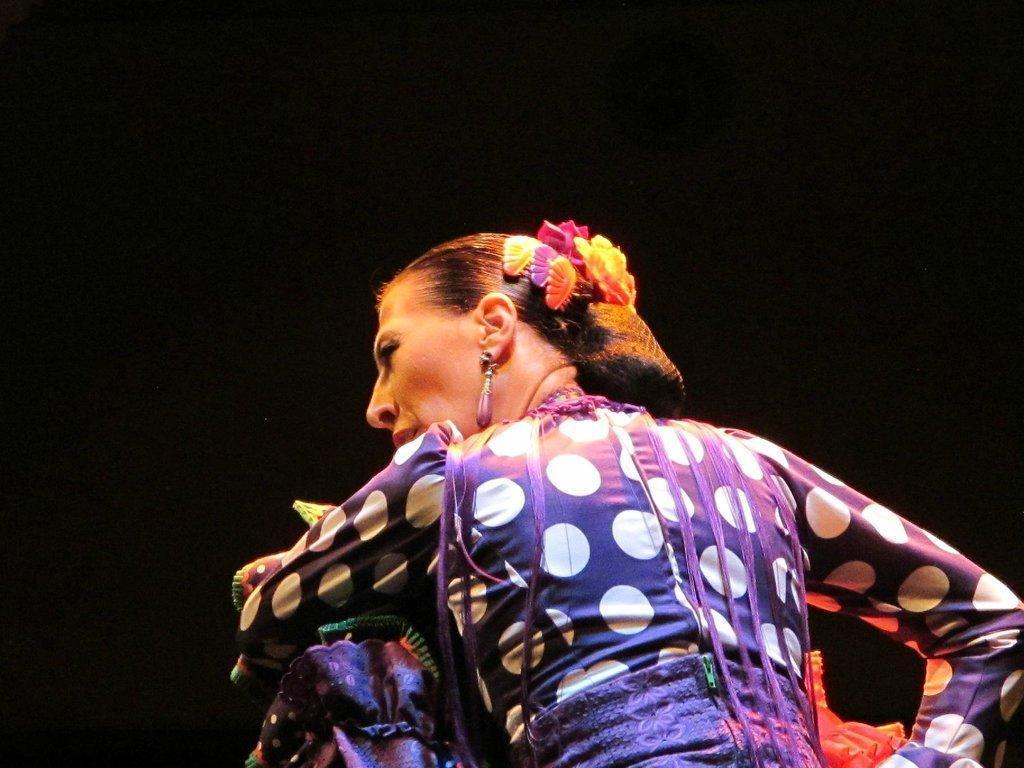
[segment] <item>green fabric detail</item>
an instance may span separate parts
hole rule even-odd
[[[322,626],[317,630],[321,640],[325,644],[339,639],[343,639],[345,635],[356,631],[391,632],[405,639],[413,650],[415,656],[423,666],[438,682],[441,678],[439,668],[431,654],[426,639],[409,625],[407,620],[395,615],[366,614]]]
[[[236,663],[230,674],[230,681],[251,698],[254,702],[261,703],[267,702],[274,695],[267,688],[262,681],[251,672],[242,667],[240,664]]]
[[[270,768],[269,764],[260,759],[254,750],[247,758],[244,764],[243,768]]]
[[[241,612],[245,601],[243,593],[243,582],[248,566],[244,566],[233,575],[231,589],[232,601],[236,611]]]
[[[335,505],[317,503],[299,500],[295,500],[292,505],[292,509],[299,514],[302,519],[311,527],[321,519],[326,512],[334,508]]]

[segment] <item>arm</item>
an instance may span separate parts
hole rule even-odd
[[[808,555],[807,588],[809,604],[824,610],[855,615],[916,651],[927,663],[922,700],[909,743],[883,764],[887,768],[964,768],[991,764],[999,746],[1006,738],[1007,725],[1024,692],[1024,646],[1019,635],[1024,627],[1024,604],[1005,584],[935,536],[856,491],[796,455],[747,432],[727,430],[746,445],[762,454],[777,472],[794,499],[800,539]]]
[[[341,505],[326,512],[287,552],[255,561],[268,566],[260,575],[248,567],[242,579],[245,601],[241,611],[237,641],[244,658],[252,663],[259,659],[283,668],[288,660],[319,640],[315,631],[320,625],[398,600],[409,600],[422,590],[428,565],[437,548],[436,523],[441,513],[445,457],[452,433],[447,425],[435,424],[419,439],[399,449],[390,465]],[[251,582],[247,593],[244,582]]]

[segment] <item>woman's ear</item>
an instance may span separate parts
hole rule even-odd
[[[509,297],[502,293],[495,291],[487,294],[481,298],[472,314],[473,321],[477,324],[480,335],[480,350],[490,352],[494,361],[500,364],[506,361],[511,354],[518,317],[517,310]]]

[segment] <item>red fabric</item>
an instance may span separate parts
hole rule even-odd
[[[896,723],[874,726],[854,721],[844,721],[828,707],[824,689],[823,670],[820,652],[814,650],[809,656],[809,680],[817,708],[819,737],[829,768],[874,768],[890,756],[907,742],[902,724]]]

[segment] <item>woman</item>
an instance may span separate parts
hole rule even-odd
[[[824,766],[815,734],[815,709],[803,689],[807,604],[860,617],[928,659],[923,699],[910,741],[885,763],[887,768],[966,768],[1000,761],[1003,732],[1022,695],[1024,606],[1006,586],[935,537],[794,454],[755,435],[680,419],[683,381],[635,312],[635,285],[619,249],[571,221],[541,226],[536,237],[478,234],[437,246],[409,265],[381,291],[374,353],[379,373],[366,416],[372,426],[390,431],[396,450],[392,463],[342,505],[328,509],[288,553],[265,558],[244,573],[246,595],[238,637],[244,664],[281,667],[317,641],[316,627],[342,615],[356,615],[389,600],[404,608],[423,602],[437,579],[439,633],[449,679],[476,679],[487,714],[505,727],[515,765],[588,766]],[[457,695],[451,701],[462,759],[472,763],[471,733]],[[462,637],[466,668],[456,668],[445,628],[451,612]]]

